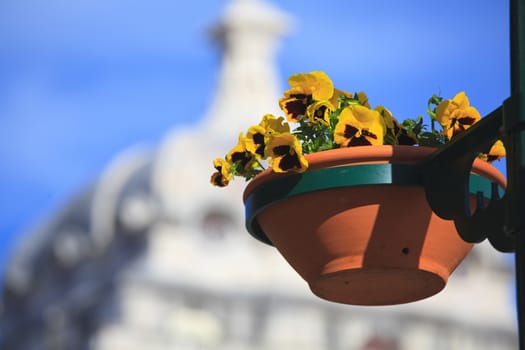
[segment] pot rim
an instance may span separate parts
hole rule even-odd
[[[307,155],[309,167],[305,173],[276,173],[271,169],[267,169],[251,181],[246,188],[243,195],[243,199],[245,206],[245,222],[248,232],[258,240],[271,245],[271,241],[266,236],[257,223],[256,217],[260,212],[273,203],[310,192],[334,189],[353,186],[380,185],[423,186],[417,163],[438,149],[429,147],[401,146],[382,145],[384,146],[363,146],[330,150]],[[480,159],[476,159],[473,163],[473,169],[470,178],[470,193],[474,195],[478,192],[483,192],[486,198],[490,198],[491,188],[491,182],[496,182],[504,189],[506,185],[505,178],[494,166]]]
[[[344,165],[363,163],[373,164],[380,163],[414,164],[438,150],[438,148],[422,146],[412,146],[400,145],[396,146],[388,145],[380,145],[378,146],[360,146],[341,148],[323,151],[305,155],[309,165],[306,172],[322,168],[333,167]],[[259,174],[249,182],[243,193],[243,202],[245,203],[249,195],[257,188],[267,182],[284,178],[290,176],[297,176],[297,173],[275,173],[270,167]],[[472,172],[497,183],[503,188],[506,188],[506,179],[500,171],[489,163],[480,159],[475,159],[472,168]]]

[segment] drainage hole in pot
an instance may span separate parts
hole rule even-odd
[[[408,247],[403,247],[401,251],[404,256],[405,254],[405,256],[409,254],[410,250]]]

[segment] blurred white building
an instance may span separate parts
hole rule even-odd
[[[431,298],[410,304],[387,307],[360,307],[330,303],[314,297],[308,287],[276,251],[252,238],[243,227],[242,193],[245,183],[239,179],[223,190],[209,185],[213,159],[224,155],[236,142],[238,130],[244,130],[270,111],[278,114],[277,99],[282,92],[274,60],[280,37],[286,32],[291,19],[262,0],[231,0],[213,33],[223,48],[223,57],[216,95],[206,116],[196,125],[168,132],[159,148],[152,151],[135,146],[117,157],[98,181],[83,192],[45,225],[27,235],[8,267],[0,312],[0,348],[5,349],[78,349],[116,350],[169,349],[408,349],[517,349],[517,338],[512,291],[513,276],[507,257],[484,244],[478,245],[451,278],[445,290]]]

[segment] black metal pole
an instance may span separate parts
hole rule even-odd
[[[525,93],[525,2],[521,0],[510,0],[510,35],[511,85],[512,113],[505,113],[503,125],[509,133],[505,144],[509,151],[507,159],[508,197],[506,211],[506,224],[507,232],[515,237],[516,300],[520,349],[525,350],[525,220],[523,212],[525,207]]]

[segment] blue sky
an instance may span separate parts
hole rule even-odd
[[[209,28],[219,17],[228,0],[197,0],[193,1],[55,0],[7,0],[0,3],[0,222],[0,264],[19,235],[62,206],[79,190],[93,182],[116,154],[133,144],[144,143],[154,147],[168,129],[176,125],[193,123],[204,115],[215,86],[220,55],[207,36]],[[293,30],[284,39],[277,61],[284,89],[286,76],[299,72],[324,69],[332,78],[336,86],[350,91],[365,90],[373,105],[384,104],[400,119],[424,114],[428,97],[437,92],[448,98],[463,89],[484,116],[509,96],[508,3],[499,0],[381,1],[344,1],[328,0],[307,2],[296,0],[271,0],[295,19]]]

